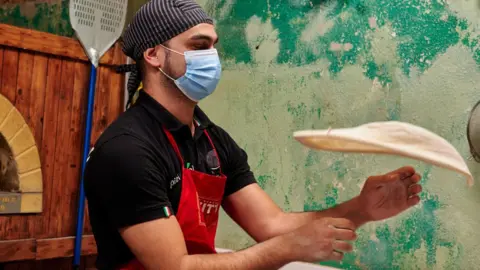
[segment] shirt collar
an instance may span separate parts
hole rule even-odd
[[[148,94],[140,89],[138,98],[134,105],[141,106],[147,110],[158,122],[170,131],[177,131],[185,127],[190,128],[182,123],[158,102]],[[197,106],[196,106],[194,110],[194,117],[199,124],[198,128],[204,129],[212,125],[212,123],[205,113]]]

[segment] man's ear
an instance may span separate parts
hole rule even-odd
[[[164,54],[155,47],[156,48],[150,48],[145,51],[143,55],[144,57],[144,61],[151,66],[155,68],[160,68],[162,67],[163,59],[160,58],[164,58]]]

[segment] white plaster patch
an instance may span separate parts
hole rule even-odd
[[[343,44],[342,44],[335,42],[331,42],[330,45],[330,51],[341,51],[343,48]]]
[[[343,44],[343,50],[346,51],[350,51],[353,47],[354,46],[350,43],[347,43]]]
[[[371,49],[370,51],[372,54],[376,63],[380,65],[381,64],[389,63],[391,65],[396,65],[397,61],[397,42],[395,38],[391,34],[391,27],[388,23],[380,28],[367,34],[368,37],[371,42]]]
[[[369,16],[368,21],[370,28],[374,29],[377,28],[377,21],[376,17],[370,17]]]
[[[319,10],[314,13],[312,12],[308,15],[309,19],[309,23],[307,27],[303,31],[299,39],[304,42],[314,42],[317,38],[325,35],[334,25],[334,20],[329,20],[324,16],[329,13],[329,11],[333,9],[334,6],[330,3],[324,6],[322,5]]]
[[[234,4],[235,4],[236,0],[195,0],[208,14],[213,15],[214,24],[216,24],[218,19],[219,20],[223,19],[228,16],[232,9]]]
[[[444,21],[445,23],[448,19],[448,15],[449,14],[445,13],[441,15],[440,20]]]
[[[377,243],[381,242],[380,241],[376,235],[375,233],[370,233],[370,237],[369,238],[370,240],[375,242]]]
[[[345,21],[349,19],[352,15],[352,13],[347,11],[343,11],[345,12],[341,12],[339,15],[339,16],[343,22],[344,21]]]
[[[333,186],[338,189],[344,191],[345,191],[345,186],[340,182],[336,180],[333,182]]]
[[[455,15],[459,17],[467,19],[469,23],[473,24],[474,28],[478,28],[480,25],[480,4],[478,0],[445,0],[449,8],[456,13]]]
[[[426,249],[424,241],[422,241],[420,248],[411,253],[402,254],[402,264],[403,269],[429,269],[429,268],[426,263],[427,261],[427,249]],[[435,268],[433,269],[437,269],[439,268]]]
[[[280,50],[280,41],[278,37],[278,30],[274,29],[269,18],[264,24],[258,16],[252,16],[248,22],[245,30],[246,34],[246,38],[250,48],[253,56],[256,63],[270,63],[274,61],[278,54]]]
[[[330,45],[329,50],[332,51],[338,52],[343,51],[350,51],[353,47],[354,46],[350,43],[347,43],[343,44],[335,42],[331,42]]]
[[[221,8],[219,10],[219,18],[225,18],[230,12],[236,0],[224,0],[225,2]]]

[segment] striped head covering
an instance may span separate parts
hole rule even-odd
[[[135,15],[132,21],[127,27],[123,37],[123,52],[137,62],[143,58],[143,54],[148,48],[152,48],[169,40],[178,35],[199,24],[204,23],[213,24],[213,21],[194,0],[151,0],[140,8],[140,9]],[[123,65],[118,67],[117,72],[131,72],[128,84],[129,101],[126,103],[129,108],[132,99],[141,82],[140,68],[135,65]]]

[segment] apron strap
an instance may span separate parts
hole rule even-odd
[[[182,157],[181,153],[177,144],[171,133],[164,127],[163,128],[164,132],[166,135],[170,143],[179,159],[181,163],[181,167],[184,168],[184,161]]]
[[[184,161],[178,146],[172,134],[164,127],[163,128],[164,132],[166,135],[170,143],[173,148],[181,163],[182,168],[184,168]],[[220,174],[221,173],[223,173],[222,170],[221,162],[217,151],[215,146],[209,134],[205,128],[204,132],[212,147],[218,161]]]

